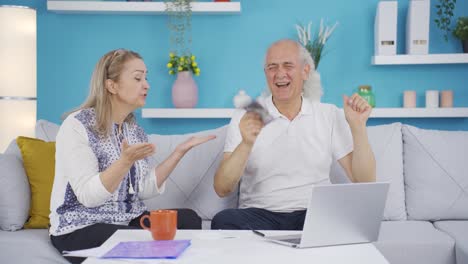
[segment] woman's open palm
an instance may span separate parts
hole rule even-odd
[[[121,158],[122,158],[133,164],[135,162],[139,160],[147,157],[155,153],[155,147],[153,144],[149,143],[140,143],[129,145],[127,141],[127,140],[124,139],[122,143],[122,147]]]
[[[188,139],[180,144],[176,147],[176,151],[181,153],[184,154],[192,148],[196,146],[204,143],[211,140],[215,139],[217,137],[214,135],[210,135],[206,136],[198,137],[193,136]]]

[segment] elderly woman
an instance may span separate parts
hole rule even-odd
[[[99,60],[92,75],[89,96],[82,106],[69,114],[60,128],[56,142],[56,170],[51,199],[50,232],[52,244],[60,251],[84,249],[100,246],[118,229],[129,229],[140,228],[139,223],[140,218],[149,212],[142,200],[163,192],[165,181],[180,160],[191,148],[214,138],[215,136],[193,137],[177,146],[174,152],[163,162],[154,168],[149,167],[148,159],[155,151],[155,146],[148,142],[147,136],[141,127],[137,125],[133,112],[137,108],[144,106],[149,88],[146,67],[140,55],[132,51],[120,49],[106,54]],[[195,229],[201,228],[201,220],[195,212],[187,209],[179,209],[178,214],[178,228]],[[70,261],[78,263],[85,259],[79,258],[69,258]]]

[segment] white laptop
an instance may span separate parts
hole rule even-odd
[[[372,183],[356,183],[342,184],[320,185],[314,186],[306,215],[302,234],[281,236],[264,236],[267,240],[297,248],[317,247],[359,243],[369,243],[377,240],[382,219],[389,187],[389,183],[386,182]]]

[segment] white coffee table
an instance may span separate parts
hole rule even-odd
[[[208,264],[212,263],[235,264],[264,264],[262,263],[275,264],[306,263],[341,264],[345,263],[350,264],[354,263],[359,264],[389,264],[383,256],[375,247],[373,244],[360,244],[317,248],[297,249],[269,242],[249,231],[203,230],[178,230],[175,239],[191,239],[191,244],[179,258],[175,259],[165,259],[161,260],[155,259],[132,259],[127,261],[133,263],[197,263]],[[103,247],[110,249],[121,241],[145,241],[152,240],[150,232],[145,230],[119,230],[104,243]],[[89,258],[83,264],[106,263],[125,263],[122,259],[116,260],[111,259]],[[297,234],[299,231],[262,231],[268,235]]]

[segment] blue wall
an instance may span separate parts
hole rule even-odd
[[[325,93],[322,101],[342,105],[341,94],[351,94],[359,84],[371,84],[376,95],[378,107],[401,107],[403,90],[417,90],[417,106],[424,107],[424,91],[431,89],[441,90],[454,89],[454,106],[459,107],[468,107],[468,64],[452,65],[372,66],[370,62],[373,54],[373,26],[377,0],[348,1],[344,0],[313,1],[307,0],[243,0],[241,15],[194,15],[192,20],[193,34],[192,51],[197,55],[202,74],[196,78],[199,88],[199,107],[215,108],[232,107],[232,97],[242,88],[255,98],[266,86],[262,68],[265,50],[271,42],[281,38],[296,38],[295,23],[312,21],[315,30],[322,16],[332,24],[339,20],[339,25],[327,45],[327,53],[319,65]],[[0,0],[0,4],[28,5],[37,8],[38,35],[38,118],[60,123],[60,115],[82,103],[88,92],[88,84],[94,65],[101,56],[109,50],[121,47],[137,51],[144,57],[149,73],[151,88],[146,107],[172,107],[170,89],[175,76],[168,76],[166,66],[169,47],[169,33],[166,27],[166,16],[57,14],[46,11],[46,0]],[[227,119],[207,120],[182,120],[139,119],[139,123],[150,133],[174,134],[212,128],[228,123]],[[373,119],[369,121],[370,125],[399,121],[427,128],[455,130],[468,130],[468,118],[432,119]],[[452,37],[446,42],[434,23],[436,0],[432,0],[430,44],[430,53],[449,53],[462,52],[460,42]],[[404,53],[404,31],[408,1],[399,1],[398,53]],[[454,17],[468,14],[468,0],[458,0]],[[141,110],[136,114],[141,117]]]

